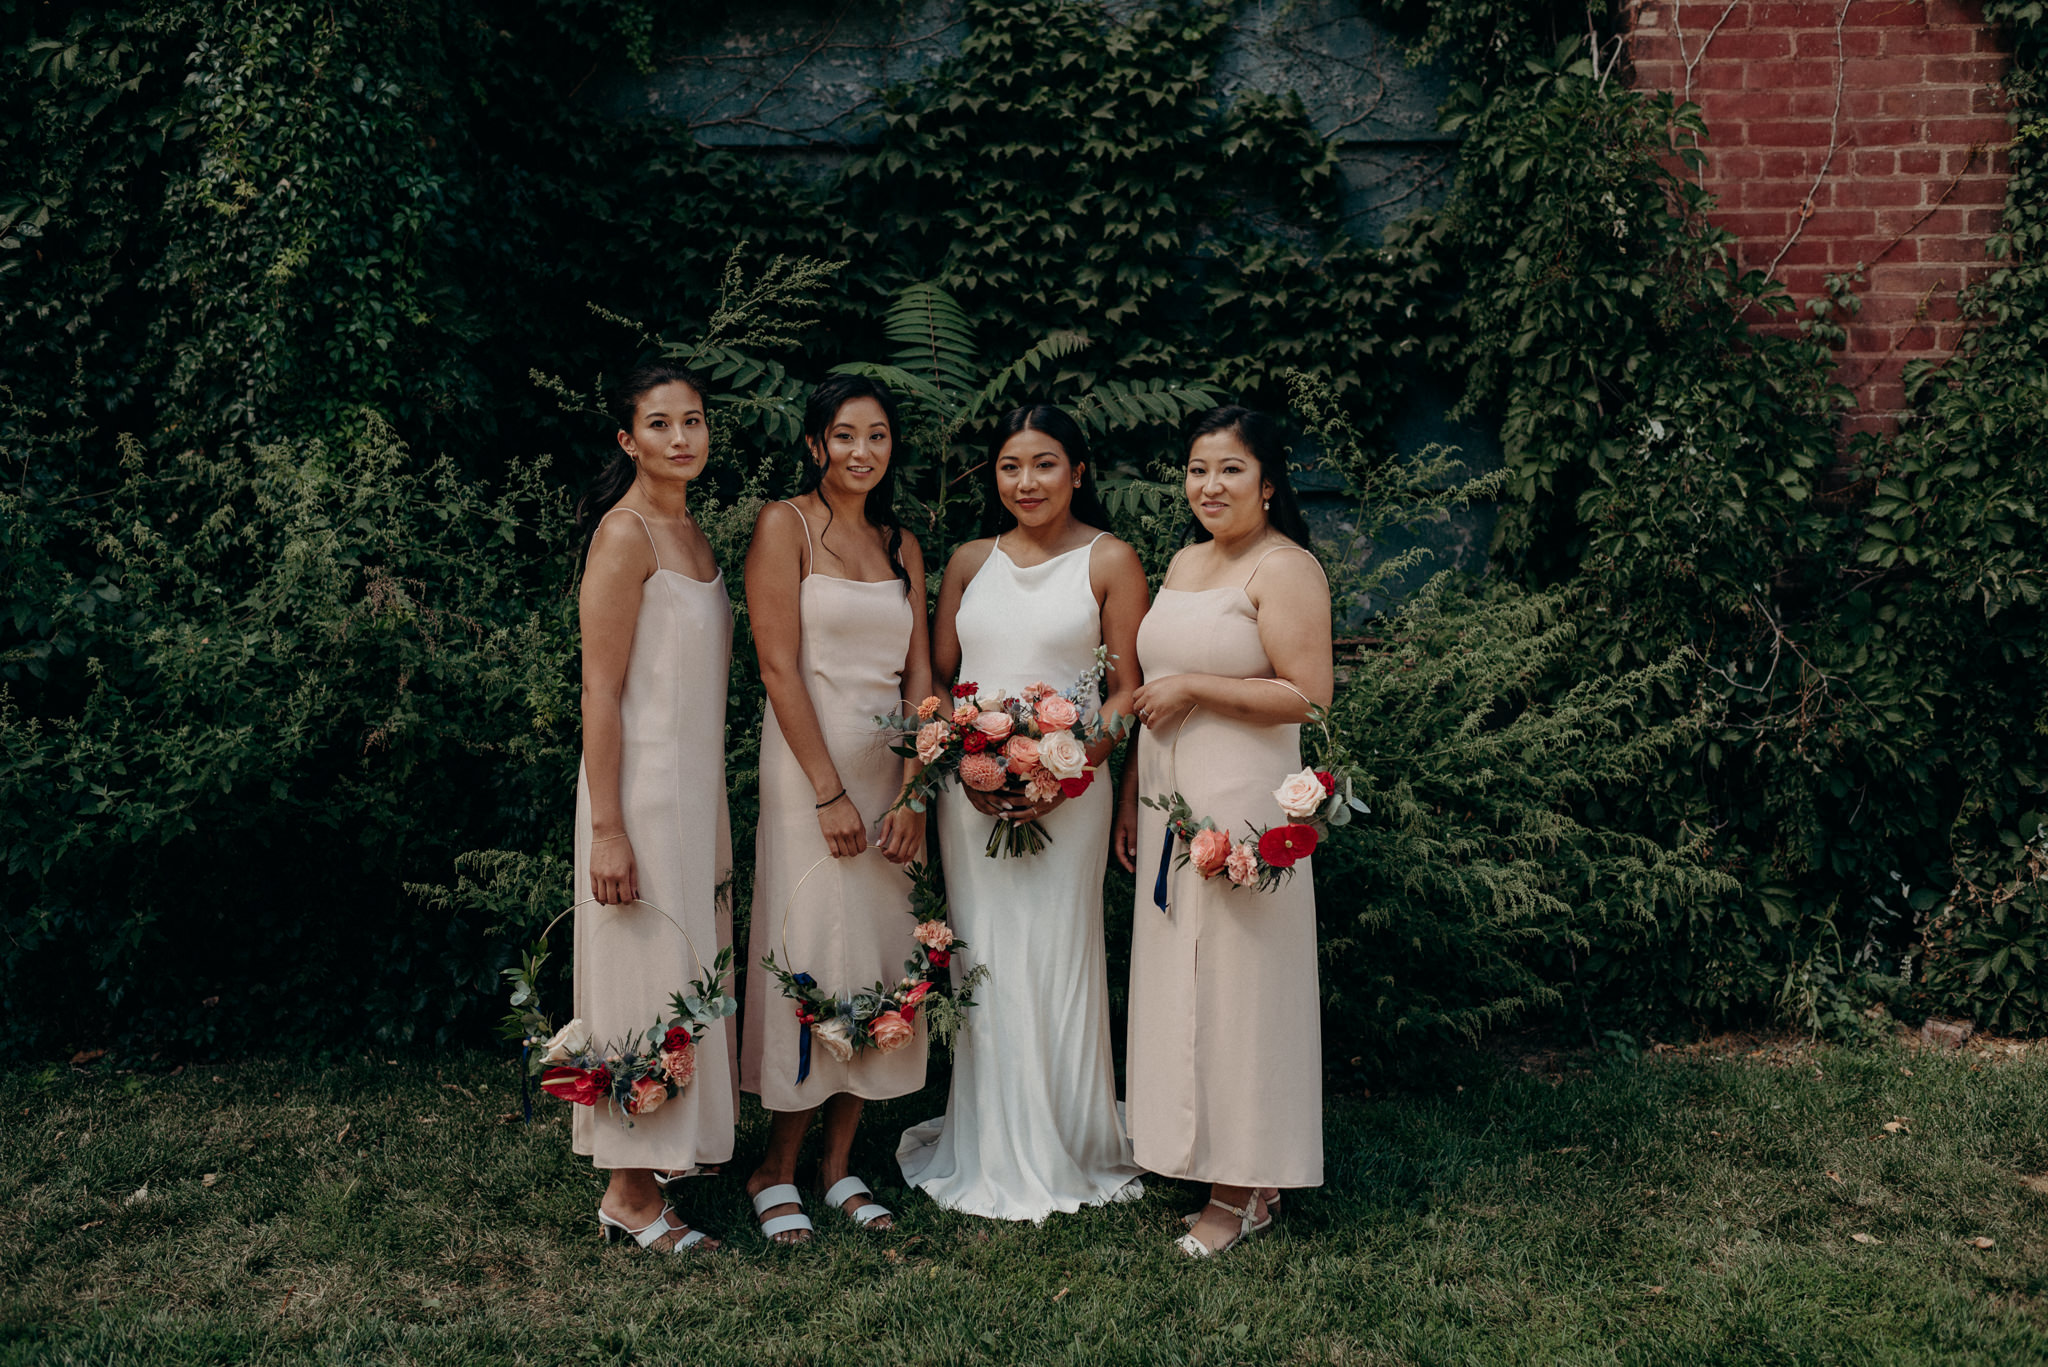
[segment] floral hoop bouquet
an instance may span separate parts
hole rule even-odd
[[[518,967],[503,970],[510,987],[510,1011],[504,1019],[504,1034],[521,1042],[528,1076],[538,1076],[541,1090],[569,1102],[594,1107],[602,1103],[630,1129],[634,1117],[649,1114],[687,1088],[696,1075],[697,1044],[711,1024],[736,1014],[739,1003],[724,990],[733,959],[731,948],[722,948],[705,976],[672,995],[669,1014],[619,1041],[598,1042],[583,1019],[572,1019],[558,1031],[538,1006],[538,978],[548,956],[545,930]]]
[[[894,753],[919,759],[926,767],[904,789],[897,802],[921,813],[947,782],[955,779],[976,791],[991,792],[1013,784],[1031,804],[1057,797],[1077,798],[1088,790],[1096,774],[1086,752],[1103,738],[1120,739],[1133,724],[1130,716],[1103,717],[1096,709],[1099,687],[1111,660],[1106,647],[1097,646],[1090,669],[1064,691],[1036,682],[1012,697],[970,682],[954,685],[952,715],[938,717],[943,701],[934,695],[921,701],[914,717],[889,716],[876,718],[884,729],[905,734],[891,749]],[[1052,841],[1039,823],[998,820],[984,850],[989,858],[1038,853]]]
[[[1347,824],[1353,812],[1365,813],[1371,809],[1354,794],[1352,766],[1333,763],[1333,769],[1306,768],[1286,776],[1272,795],[1286,821],[1265,826],[1247,825],[1248,836],[1238,841],[1206,815],[1197,816],[1181,792],[1140,798],[1144,804],[1166,813],[1167,835],[1154,892],[1155,905],[1166,911],[1167,857],[1177,843],[1180,847],[1174,867],[1192,867],[1205,880],[1223,876],[1233,885],[1263,892],[1272,890],[1292,876],[1296,863],[1312,854],[1329,830]],[[1327,748],[1334,749],[1322,708],[1311,708],[1311,720],[1323,729]]]
[[[957,986],[946,986],[953,953],[965,947],[946,923],[947,905],[939,875],[932,864],[922,863],[909,866],[912,879],[911,910],[917,947],[905,964],[905,974],[893,988],[879,982],[867,989],[846,994],[817,983],[811,974],[782,967],[771,950],[761,965],[777,979],[804,1029],[799,1042],[798,1084],[809,1077],[812,1041],[843,1064],[865,1049],[887,1054],[911,1042],[915,1021],[923,1013],[931,1042],[947,1047],[966,1024],[966,1011],[973,1005],[972,990],[989,974],[986,965],[977,965]]]

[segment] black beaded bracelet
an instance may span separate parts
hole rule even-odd
[[[838,801],[847,796],[847,790],[843,787],[839,793],[832,798],[815,805],[815,810],[821,810],[834,804]]]

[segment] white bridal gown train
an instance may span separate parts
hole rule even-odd
[[[938,831],[954,928],[969,948],[954,958],[956,976],[983,962],[990,969],[957,1046],[946,1114],[903,1132],[897,1156],[905,1178],[947,1208],[994,1218],[1030,1220],[1143,1193],[1116,1101],[1109,1030],[1101,897],[1114,809],[1110,782],[1101,773],[1085,794],[1058,807],[1042,823],[1053,843],[1035,856],[990,859],[984,853],[994,820],[975,811],[956,790],[938,801]],[[1063,690],[1088,669],[1101,640],[1099,610],[1090,583],[1088,547],[1032,567],[1015,566],[999,543],[963,594],[959,615],[963,681],[1014,693],[1037,681]]]

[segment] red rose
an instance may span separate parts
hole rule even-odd
[[[1077,777],[1060,780],[1060,788],[1063,795],[1070,799],[1077,798],[1086,792],[1092,781],[1093,770],[1087,770]]]
[[[665,1051],[677,1051],[692,1042],[692,1036],[689,1030],[681,1026],[673,1026],[666,1033],[662,1047]]]
[[[1326,796],[1334,795],[1335,787],[1334,775],[1326,771],[1314,771],[1316,777],[1324,788]]]
[[[934,949],[927,951],[927,960],[933,967],[945,967],[950,964],[951,954],[949,950]]]
[[[987,736],[977,729],[969,728],[961,741],[964,752],[971,754],[980,753],[987,747]]]
[[[1265,863],[1276,868],[1288,868],[1312,853],[1317,845],[1317,836],[1313,827],[1296,824],[1273,827],[1259,838],[1258,853]]]

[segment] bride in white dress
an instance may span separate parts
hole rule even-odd
[[[953,924],[969,948],[954,959],[956,975],[982,962],[990,971],[958,1042],[946,1115],[905,1131],[897,1152],[905,1179],[948,1208],[995,1218],[1030,1220],[1143,1193],[1117,1106],[1109,1029],[1101,898],[1115,801],[1105,773],[1079,797],[1032,804],[1015,788],[982,794],[958,785],[938,801],[937,825]],[[1057,407],[1016,409],[999,424],[989,464],[1005,530],[957,550],[946,569],[933,637],[936,677],[1014,693],[1037,681],[1063,690],[1090,668],[1096,647],[1106,644],[1112,656],[1101,712],[1128,713],[1136,687],[1136,633],[1149,597],[1142,567],[1132,548],[1101,530],[1108,521],[1089,481],[1084,433]],[[995,820],[1039,820],[1052,843],[1036,855],[993,859],[984,855]],[[1114,742],[1091,749],[1090,763],[1102,764]]]

